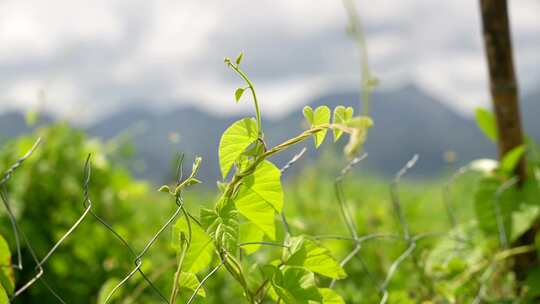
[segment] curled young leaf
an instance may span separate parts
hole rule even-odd
[[[238,103],[240,100],[245,90],[245,88],[237,88],[235,92],[235,101]]]
[[[244,54],[243,52],[240,52],[238,56],[237,56],[235,61],[237,65],[240,65],[241,61],[242,61]]]
[[[347,126],[353,128],[353,131],[350,135],[349,141],[344,150],[345,154],[349,157],[353,157],[361,151],[362,147],[365,142],[367,138],[368,129],[374,124],[371,118],[366,116],[360,116],[351,119],[347,122]]]

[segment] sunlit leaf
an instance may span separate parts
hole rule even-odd
[[[485,109],[481,108],[477,108],[475,111],[475,115],[478,126],[485,136],[494,142],[497,141],[498,136],[495,117],[491,112]]]
[[[181,234],[183,233],[185,238],[188,238],[189,231],[191,227],[191,242],[184,258],[182,270],[187,272],[196,273],[208,267],[211,262],[214,251],[214,248],[212,240],[208,234],[195,222],[191,220],[189,227],[185,217],[180,217],[173,227],[173,246],[176,250],[181,251]]]
[[[514,170],[518,164],[521,158],[524,154],[526,150],[524,145],[521,145],[514,148],[505,154],[500,163],[500,170],[508,174],[511,174]]]
[[[318,290],[319,292],[322,297],[322,304],[345,304],[345,302],[343,298],[335,291],[329,288],[319,288]]]
[[[12,295],[14,288],[14,277],[13,268],[6,265],[12,265],[11,258],[11,254],[7,243],[4,238],[0,234],[0,265],[3,265],[0,268],[0,286],[4,288],[7,294]]]
[[[239,242],[242,243],[251,243],[255,242],[255,243],[263,241],[264,236],[264,232],[256,225],[251,222],[247,222],[240,225]],[[257,251],[261,246],[260,244],[250,244],[242,246],[243,251],[248,255],[249,255]]]
[[[310,123],[311,127],[315,127],[326,124],[330,123],[331,110],[326,106],[320,106],[315,109],[315,112],[311,107],[307,106],[303,108],[303,113],[307,121]],[[314,134],[314,140],[316,149],[321,145],[324,140],[327,133],[327,128]]]
[[[513,241],[517,239],[534,224],[540,213],[540,206],[534,205],[524,205],[519,207],[520,209],[512,213],[512,236],[510,237],[510,241]]]
[[[285,304],[308,304],[312,301],[321,302],[322,298],[315,284],[315,279],[313,273],[305,269],[298,267],[287,267],[282,272],[275,268],[274,275],[272,279],[272,287]]]
[[[351,107],[344,108],[346,107],[340,105],[341,106],[337,106],[334,110],[333,119],[333,123],[336,124],[343,124],[350,120],[353,117],[354,109]],[[340,138],[343,133],[343,131],[335,128],[333,129],[334,141],[336,141]]]
[[[9,303],[9,299],[7,294],[3,287],[1,285],[0,287],[0,304],[7,304]]]
[[[202,226],[206,229],[206,233],[210,235],[215,241],[218,247],[226,249],[229,253],[234,255],[237,251],[238,237],[239,226],[238,219],[238,212],[232,203],[226,203],[219,209],[219,213],[214,210],[201,208],[200,218]]]
[[[236,57],[235,62],[237,65],[241,65],[240,64],[243,58],[244,54],[243,52],[240,52],[238,56]]]
[[[257,124],[253,118],[244,118],[234,123],[227,129],[226,129],[221,138],[219,146],[219,153],[220,167],[223,178],[225,178],[230,170],[233,164],[248,146],[258,139],[258,135]]]
[[[290,251],[294,253],[287,259],[286,264],[293,266],[301,266],[316,273],[335,279],[342,279],[347,276],[344,270],[340,265],[332,256],[329,250],[316,243],[315,241],[308,239],[304,239],[300,235],[300,237],[291,238],[288,244],[291,246]]]
[[[97,302],[99,304],[104,304],[108,296],[113,289],[117,286],[120,281],[118,278],[113,277],[106,280],[101,286],[99,290]],[[112,297],[109,301],[110,304],[111,300],[118,299],[122,296],[122,290],[118,290]]]
[[[254,224],[258,226],[269,238],[275,239],[275,227],[274,216],[276,212],[281,212],[283,205],[283,192],[280,177],[281,173],[280,170],[268,161],[264,161],[257,168],[253,174],[245,178],[234,201],[239,212]]]
[[[349,141],[344,150],[345,154],[349,157],[353,157],[358,154],[361,150],[367,138],[368,130],[370,128],[373,126],[373,122],[371,118],[366,116],[359,116],[349,120],[346,124],[354,130],[350,136]]]
[[[200,283],[197,277],[194,273],[188,272],[183,272],[180,274],[179,281],[179,287],[182,289],[188,290],[192,292],[196,290]],[[204,298],[206,295],[204,288],[200,288],[197,292],[197,296],[198,295]]]
[[[502,184],[497,178],[491,177],[485,177],[479,181],[474,196],[474,208],[477,220],[482,231],[488,236],[496,237],[502,232],[506,233],[506,238],[509,238],[511,234],[512,222],[511,213],[518,207],[520,200],[515,187],[512,187],[503,191],[497,192],[500,188]]]
[[[245,88],[237,88],[235,92],[235,98],[236,102],[239,102],[245,90]]]

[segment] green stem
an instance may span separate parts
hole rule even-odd
[[[181,272],[186,253],[191,243],[192,236],[192,232],[190,220],[188,215],[185,209],[182,206],[181,209],[186,220],[188,228],[188,240],[182,240],[182,250],[175,275],[173,283],[173,287],[171,292],[170,303],[175,304],[179,289],[180,280]]]
[[[173,287],[171,293],[170,301],[168,301],[172,304],[175,304],[179,289],[180,279],[183,262],[185,255],[187,251],[187,246],[184,246],[184,243],[182,246],[182,250],[178,264],[178,266],[176,270],[173,282]]]
[[[343,0],[343,4],[347,13],[349,20],[349,25],[351,33],[357,45],[360,59],[360,66],[362,77],[360,85],[362,91],[363,107],[364,115],[369,115],[369,99],[374,86],[377,81],[370,72],[367,47],[365,38],[360,20],[360,18],[357,13],[355,4],[353,0]]]
[[[240,69],[239,66],[234,64],[230,62],[228,62],[228,66],[232,68],[247,84],[252,94],[256,113],[257,124],[258,128],[258,133],[259,137],[263,137],[262,136],[261,117],[259,104],[255,89],[253,84],[249,78],[248,78],[247,74]]]
[[[226,199],[220,199],[220,201],[228,201],[228,197],[230,199],[234,191],[243,179],[253,173],[257,166],[269,157],[277,153],[281,152],[285,150],[291,146],[303,141],[309,138],[313,135],[324,130],[329,129],[339,129],[347,133],[351,133],[353,131],[351,129],[339,124],[323,124],[316,127],[310,129],[303,132],[297,136],[286,141],[268,150],[254,159],[253,163],[241,172],[234,175],[232,179],[229,183],[222,197]]]
[[[224,192],[215,207],[217,212],[227,204],[231,202],[232,198],[235,191],[242,181],[245,178],[252,174],[260,163],[269,157],[275,154],[285,150],[291,146],[303,141],[309,138],[313,135],[324,130],[331,129],[339,129],[347,133],[352,133],[351,129],[345,126],[338,124],[323,124],[305,131],[297,136],[286,141],[268,150],[256,157],[253,161],[247,168],[240,172],[236,173],[228,184]],[[244,290],[250,303],[255,303],[255,297],[248,288],[241,266],[233,257],[227,255],[226,251],[224,251],[225,256],[221,257],[222,262],[227,270],[240,284]]]

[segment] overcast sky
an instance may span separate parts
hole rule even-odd
[[[63,0],[34,1],[16,0],[0,0],[0,111],[16,108],[25,110],[37,107],[40,89],[46,92],[44,109],[75,120],[86,121],[115,110],[138,103],[147,103],[161,108],[189,103],[221,113],[246,109],[248,104],[236,106],[233,101],[234,89],[242,83],[223,63],[223,56],[234,57],[241,49],[246,53],[243,65],[257,86],[266,113],[277,115],[284,113],[293,105],[333,90],[354,89],[359,79],[358,59],[353,43],[345,33],[346,19],[341,0],[268,0],[250,1],[228,0],[122,1],[100,0],[85,1]],[[390,0],[360,1],[356,4],[367,34],[368,49],[373,72],[381,81],[380,91],[408,83],[413,83],[455,108],[465,111],[481,104],[488,104],[487,84],[477,0]],[[523,93],[538,88],[540,83],[540,0],[511,0],[511,16],[518,73]]]

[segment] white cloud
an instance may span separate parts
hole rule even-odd
[[[0,3],[0,44],[4,47],[0,48],[1,60],[21,60],[26,56],[46,56],[58,51],[72,43],[88,41],[110,42],[118,39],[122,32],[122,25],[114,6],[109,1],[101,0],[89,2],[62,0],[43,1],[5,0]]]
[[[249,104],[232,106],[232,93],[240,81],[221,63],[224,56],[234,56],[240,50],[246,50],[245,66],[255,82],[264,103],[263,107],[271,114],[284,114],[288,107],[330,89],[355,88],[359,77],[357,53],[352,42],[344,33],[346,18],[340,1],[331,0],[259,1],[230,0],[226,1],[167,0],[153,1],[102,0],[86,1],[53,0],[49,1],[5,0],[0,3],[0,108],[32,106],[39,90],[47,90],[47,107],[58,113],[79,119],[90,118],[122,106],[133,100],[146,100],[163,105],[190,102],[216,112],[241,111],[251,109]],[[399,1],[391,0],[358,1],[357,6],[365,28],[373,71],[382,81],[381,89],[405,82],[414,82],[454,107],[465,111],[488,100],[486,74],[477,1],[466,0],[444,1],[422,0]],[[513,0],[510,5],[518,71],[523,91],[536,87],[540,78],[538,55],[540,48],[540,26],[537,16],[540,6],[536,0]],[[86,111],[77,111],[83,104]]]

